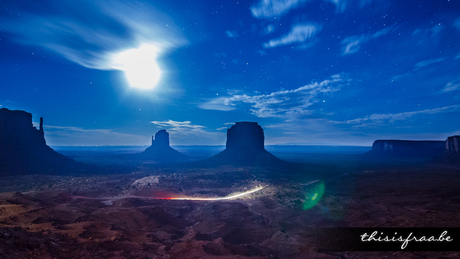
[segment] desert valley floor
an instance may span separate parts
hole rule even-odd
[[[460,258],[460,252],[383,252],[323,251],[317,235],[318,229],[330,227],[460,227],[458,216],[460,212],[460,168],[416,163],[408,164],[368,161],[358,154],[311,154],[307,155],[275,154],[288,161],[299,162],[287,167],[265,167],[261,165],[250,167],[227,166],[195,168],[179,165],[161,165],[128,161],[120,162],[108,156],[99,157],[82,152],[73,152],[74,159],[99,165],[102,173],[76,176],[40,175],[8,176],[0,180],[0,258],[301,258]],[[181,200],[163,199],[174,197],[222,197],[251,190],[256,187],[264,187],[259,191],[236,199],[211,201]],[[321,196],[313,203],[312,193]]]

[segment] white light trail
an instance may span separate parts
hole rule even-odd
[[[166,198],[164,199],[179,200],[188,200],[207,201],[228,200],[238,198],[261,190],[265,188],[264,186],[260,186],[251,190],[241,193],[225,197],[211,198],[199,198],[193,197],[175,198]]]
[[[254,193],[263,189],[268,186],[259,186],[248,191],[224,197],[210,198],[187,197],[167,197],[163,198],[159,197],[155,197],[133,196],[130,195],[118,197],[97,198],[80,196],[72,196],[73,199],[90,199],[103,200],[109,202],[111,202],[127,198],[149,199],[175,200],[183,200],[204,201],[208,201],[227,200],[239,198],[250,194]]]

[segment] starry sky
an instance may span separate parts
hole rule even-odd
[[[460,0],[283,0],[223,1],[215,0],[147,1],[33,0],[33,1],[0,1],[0,107],[31,112],[35,126],[44,117],[45,137],[49,145],[148,145],[152,134],[161,129],[169,130],[171,145],[225,145],[227,128],[237,121],[256,121],[264,128],[266,144],[371,145],[375,139],[422,139],[443,140],[460,132]],[[137,89],[127,78],[127,68],[114,57],[147,47],[153,51],[138,58],[149,62],[134,66],[139,70],[149,70],[154,64],[160,71],[158,81],[152,89]]]

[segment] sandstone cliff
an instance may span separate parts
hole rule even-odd
[[[399,140],[376,140],[373,144],[372,151],[380,153],[397,154],[409,155],[430,154],[443,154],[445,147],[445,141],[421,141]]]
[[[444,156],[442,160],[442,162],[446,162],[450,164],[460,165],[460,135],[456,135],[454,136],[448,137],[445,143],[446,151]]]
[[[37,130],[32,124],[32,115],[24,111],[14,110],[10,110],[3,107],[0,111],[0,148],[23,148],[43,146],[46,145],[44,137],[43,124],[43,118],[40,119],[40,128]]]
[[[460,154],[460,135],[455,135],[457,136],[452,136],[447,138],[446,143],[446,150],[447,152],[451,152],[455,153]]]
[[[32,115],[24,111],[6,109],[6,107],[0,110],[0,175],[23,174],[64,174],[80,172],[87,170],[86,166],[56,152],[47,145],[44,137],[43,118],[40,119],[40,128],[36,129],[32,124]]]
[[[403,161],[406,160],[421,160],[428,161],[443,155],[445,151],[445,141],[423,141],[401,140],[377,140],[373,142],[372,150],[366,154],[372,157],[384,159],[399,160]]]
[[[189,160],[187,156],[170,147],[169,137],[169,133],[165,129],[158,131],[155,135],[154,139],[152,135],[152,142],[151,146],[141,153],[133,155],[129,158],[134,159],[149,160],[162,163],[168,163],[173,162],[184,161]]]
[[[264,149],[264,133],[262,127],[256,122],[235,122],[237,123],[227,130],[227,134],[226,149],[220,153],[204,161],[209,165],[227,165],[250,166],[269,166],[284,165],[286,162],[276,157]]]

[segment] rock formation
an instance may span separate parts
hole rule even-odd
[[[226,149],[230,151],[239,151],[244,150],[252,153],[256,152],[256,153],[264,151],[264,133],[262,127],[255,122],[235,122],[237,123],[227,130]]]
[[[152,136],[152,146],[156,146],[161,148],[165,148],[170,147],[169,137],[169,133],[164,129],[159,131],[155,134],[155,137]]]
[[[460,135],[455,135],[457,136],[452,136],[447,138],[446,143],[446,151],[448,152],[457,153],[455,154],[460,154]]]
[[[227,130],[227,134],[226,149],[220,153],[209,159],[205,160],[209,165],[229,165],[252,166],[271,166],[284,164],[286,162],[277,158],[265,150],[264,145],[264,133],[262,127],[256,122],[235,122],[237,123]]]
[[[189,160],[187,156],[170,147],[169,140],[169,134],[164,128],[155,134],[155,137],[152,136],[152,142],[151,146],[144,151],[138,154],[135,154],[130,158],[146,160],[151,160],[157,162],[164,162],[166,163],[173,162]]]
[[[405,159],[416,159],[429,160],[443,155],[445,151],[445,141],[423,141],[401,140],[376,140],[373,144],[371,151],[366,154],[384,158],[391,158],[404,160]]]
[[[422,141],[400,140],[377,140],[373,143],[372,150],[377,152],[400,153],[405,153],[409,155],[416,153],[434,153],[438,154],[444,151],[445,141]]]
[[[448,137],[445,143],[446,151],[442,161],[447,163],[452,164],[460,165],[460,135],[456,135],[454,136]]]
[[[44,136],[43,121],[40,117],[40,128],[36,129],[32,124],[32,115],[24,111],[2,108],[0,111],[0,175],[21,174],[51,174],[72,173],[87,169],[84,165],[56,152],[47,145]]]
[[[44,137],[43,124],[43,120],[44,119],[40,118],[40,127],[38,130],[32,126],[32,115],[26,112],[17,110],[10,110],[3,107],[0,111],[0,148],[4,149],[7,148],[23,148],[46,145]]]

